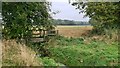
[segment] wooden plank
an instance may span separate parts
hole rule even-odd
[[[32,37],[38,37],[42,35],[40,35],[32,35]]]
[[[57,34],[48,34],[48,36],[55,36]]]
[[[32,32],[31,42],[37,43],[42,42],[44,42],[49,39],[44,38],[47,36],[54,36],[58,35],[58,30],[35,30],[33,31]]]
[[[35,31],[31,34],[35,35],[39,35],[43,36],[48,33],[46,32],[48,31],[43,30],[45,31],[37,31],[37,32]]]
[[[52,30],[48,31],[48,35],[47,33],[48,36],[53,36],[58,35],[58,30]]]
[[[34,42],[43,42],[44,40],[44,38],[32,38],[31,41]]]

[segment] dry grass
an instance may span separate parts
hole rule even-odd
[[[36,56],[35,55],[36,53],[28,47],[24,45],[16,43],[15,40],[3,40],[2,51],[2,65],[5,66],[40,66],[43,64],[41,63],[39,62],[41,61],[38,61]]]
[[[85,34],[89,31],[92,30],[93,27],[91,26],[57,26],[56,29],[59,30],[59,35],[61,35],[67,37],[81,37],[81,35]]]
[[[0,68],[2,65],[2,41],[0,39]]]

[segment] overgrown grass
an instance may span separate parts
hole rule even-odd
[[[34,51],[30,48],[24,45],[25,44],[19,44],[15,42],[17,41],[13,40],[3,40],[2,51],[2,66],[41,66],[42,64],[43,63],[37,60],[38,57],[35,56],[36,52],[35,54],[35,51]]]
[[[59,63],[58,63],[53,59],[49,57],[43,57],[38,59],[43,63],[43,66],[65,66],[63,64]]]
[[[62,64],[57,62],[53,59],[48,57],[40,57],[36,55],[36,51],[33,50],[35,49],[31,49],[30,47],[28,47],[24,44],[25,45],[16,43],[16,41],[14,40],[3,40],[2,51],[2,66],[65,66]]]
[[[49,45],[48,51],[49,50],[51,54],[50,56],[51,58],[56,60],[58,62],[65,64],[67,66],[117,66],[118,64],[118,46],[117,42],[113,42],[112,44],[108,44],[103,41],[95,41],[95,40],[90,42],[89,44],[85,44],[84,41],[84,39],[80,38],[68,38],[61,37],[57,38],[55,41],[54,39],[54,44]]]
[[[83,38],[67,38],[60,36],[52,39],[51,40],[51,41],[43,46],[44,49],[44,46],[47,54],[48,52],[48,56],[46,57],[43,56],[41,57],[34,55],[37,53],[31,49],[30,51],[29,47],[24,46],[20,44],[18,44],[13,41],[9,41],[4,43],[6,45],[1,47],[3,47],[3,60],[2,64],[5,66],[37,66],[117,66],[118,64],[118,46],[117,42],[111,42],[111,44],[105,43],[107,42],[101,41],[93,40],[86,44],[85,39]]]

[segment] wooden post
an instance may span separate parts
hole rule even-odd
[[[57,36],[58,34],[58,29],[57,31]]]
[[[43,35],[45,38],[45,30],[43,30]]]
[[[39,32],[40,30],[40,36],[41,38],[42,31],[40,28]]]

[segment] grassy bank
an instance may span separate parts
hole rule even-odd
[[[38,56],[34,50],[22,44],[19,44],[14,41],[15,40],[9,41],[3,41],[2,52],[2,65],[5,66],[117,66],[118,64],[118,46],[117,42],[111,42],[111,44],[109,44],[103,41],[92,40],[87,43],[86,43],[85,39],[81,38],[67,38],[60,36],[55,38],[54,38],[50,40],[46,46],[45,44],[45,49],[47,49],[49,56],[42,57]]]
[[[58,38],[55,40],[54,39],[54,43],[50,42],[51,44],[48,49],[49,50],[51,54],[50,56],[51,58],[56,60],[56,62],[58,62],[62,63],[67,66],[114,66],[118,65],[118,46],[117,42],[112,42],[112,44],[105,43],[104,41],[90,41],[87,45],[85,41],[84,43],[84,39],[80,38],[68,38],[60,37]]]
[[[38,61],[38,57],[35,56],[36,52],[32,50],[32,49],[28,47],[24,44],[19,44],[15,42],[17,41],[13,40],[3,40],[2,51],[2,66],[41,66],[42,64],[42,62]]]
[[[35,51],[29,47],[28,47],[24,44],[19,44],[15,42],[17,41],[13,40],[3,40],[2,43],[3,41],[2,48],[2,66],[63,66],[63,64],[55,62],[55,60],[51,58],[47,57],[41,57],[37,56]]]

